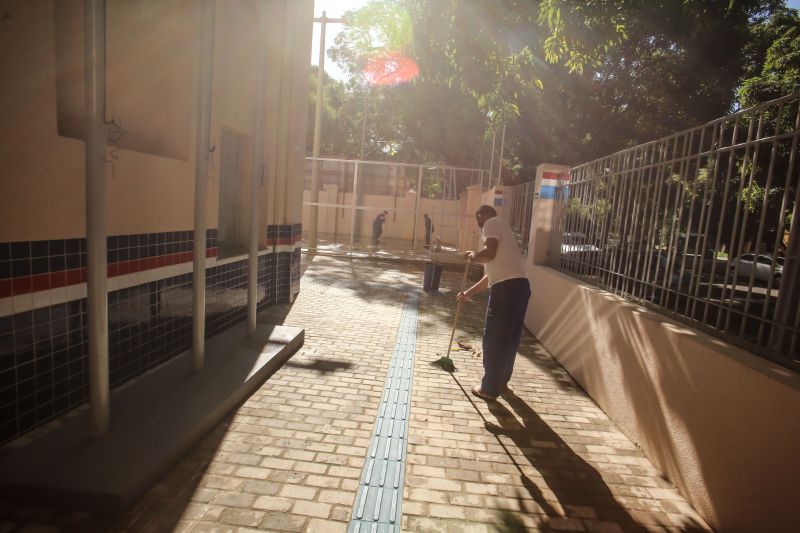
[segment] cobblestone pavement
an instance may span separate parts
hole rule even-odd
[[[249,531],[253,530],[334,532],[347,529],[408,287],[421,287],[421,267],[406,264],[357,261],[319,256],[306,258],[300,296],[294,304],[272,309],[273,320],[305,328],[305,346],[232,415],[211,433],[129,512],[117,518],[4,504],[0,531]],[[430,364],[447,350],[461,272],[444,272],[440,294],[421,294],[417,337],[402,524],[407,531],[691,531],[707,529],[702,520],[530,334],[525,333],[510,389],[497,403],[485,403],[467,392],[481,377],[480,344],[485,298],[465,305],[456,338],[478,349],[453,352],[456,370],[452,375]]]

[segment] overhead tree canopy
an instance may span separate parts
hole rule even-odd
[[[365,153],[373,157],[466,165],[488,164],[492,132],[502,124],[508,125],[504,163],[506,180],[529,178],[534,165],[544,162],[578,163],[716,118],[732,109],[737,101],[744,106],[797,88],[797,12],[786,9],[784,0],[544,0],[539,2],[510,0],[375,0],[347,16],[350,21],[331,50],[331,57],[355,77],[334,89],[343,95],[335,123],[323,136],[326,140],[334,130],[338,137],[324,146],[324,154],[357,156],[366,109]],[[374,53],[387,50],[411,58],[419,67],[419,76],[407,83],[388,87],[370,87],[359,74]]]

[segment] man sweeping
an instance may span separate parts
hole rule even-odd
[[[383,231],[383,225],[386,221],[386,218],[389,212],[385,210],[383,212],[378,214],[373,221],[372,226],[372,240],[374,245],[379,245],[379,238]]]
[[[531,292],[521,256],[510,225],[498,216],[494,208],[484,204],[476,212],[476,221],[481,230],[482,249],[465,253],[466,260],[485,264],[485,275],[469,289],[458,294],[457,298],[462,302],[488,287],[490,291],[485,321],[483,344],[483,364],[485,372],[481,383],[472,389],[473,395],[488,401],[493,401],[504,391],[511,377],[517,350],[520,342],[524,318]]]

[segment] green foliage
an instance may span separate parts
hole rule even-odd
[[[608,215],[611,211],[612,206],[610,201],[604,199],[600,199],[595,202],[594,206],[595,214],[599,217],[604,217]]]
[[[582,203],[580,198],[571,198],[568,202],[566,210],[568,214],[573,215],[580,214],[582,211]]]
[[[443,189],[442,182],[438,180],[428,180],[423,184],[422,191],[423,196],[432,199],[437,199],[441,198],[443,193]]]
[[[764,199],[764,188],[757,183],[753,182],[748,186],[743,187],[741,193],[738,194],[738,198],[742,201],[744,208],[751,213],[754,213],[760,211],[762,203]]]
[[[364,95],[370,94],[358,77],[368,56],[385,47],[401,51],[419,63],[420,77],[405,86],[380,89],[386,100],[369,102],[367,113],[367,152],[381,157],[467,165],[487,164],[493,131],[502,124],[508,125],[503,165],[505,182],[532,175],[532,167],[541,162],[579,163],[719,117],[730,110],[742,79],[758,75],[760,81],[746,81],[739,93],[743,104],[796,85],[797,14],[784,8],[784,0],[613,0],[514,2],[507,0],[375,0],[347,16],[350,20],[331,51],[331,57],[355,76],[343,90],[354,103],[344,101],[336,119],[345,124],[336,143],[347,146],[340,153],[359,147]],[[697,187],[706,187],[700,174]],[[762,70],[771,73],[763,81]]]
[[[746,52],[746,66],[745,79],[738,91],[738,102],[743,107],[749,107],[800,90],[800,15],[797,11],[780,6],[771,16],[756,20],[750,29],[751,40]]]

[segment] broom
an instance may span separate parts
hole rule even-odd
[[[440,358],[432,363],[433,365],[438,366],[447,372],[451,372],[455,371],[455,367],[450,355],[453,340],[459,316],[463,302],[459,299],[455,314],[446,356]],[[462,293],[464,292],[470,266],[470,261],[466,261],[464,274],[460,291]]]

